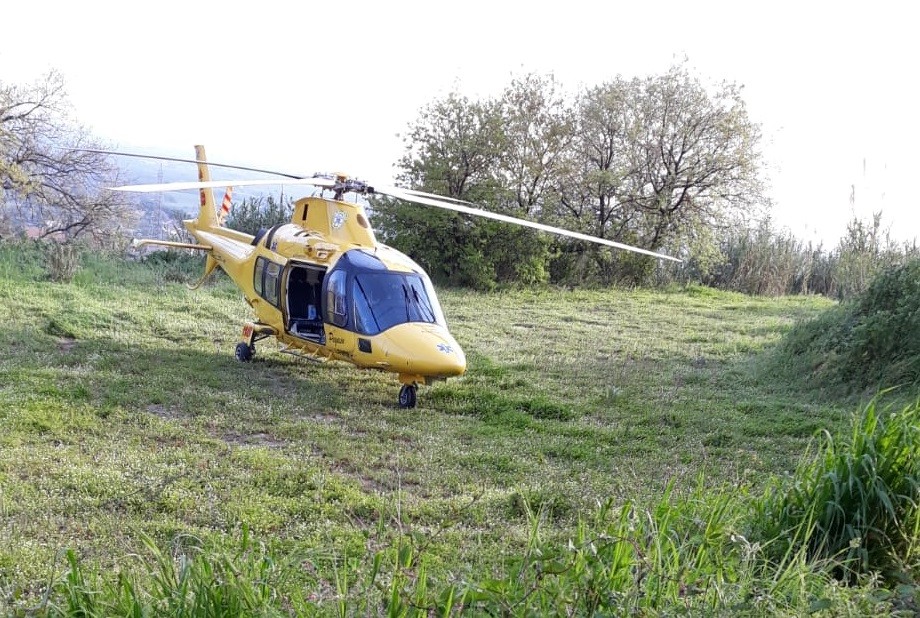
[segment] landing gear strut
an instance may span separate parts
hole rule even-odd
[[[410,409],[415,407],[417,400],[417,386],[414,384],[404,384],[399,393],[399,406],[404,409]]]
[[[235,352],[235,358],[242,362],[247,362],[251,361],[256,351],[255,343],[270,336],[276,335],[276,331],[270,326],[260,323],[246,322],[243,327],[242,340],[236,345]]]

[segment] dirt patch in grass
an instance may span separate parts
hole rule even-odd
[[[68,353],[77,343],[74,337],[63,336],[65,337],[59,337],[57,343],[59,351],[63,353]]]
[[[236,432],[229,432],[222,435],[221,437],[226,443],[243,448],[263,447],[273,449],[280,449],[287,445],[286,441],[277,438],[267,433],[262,432],[247,434]]]
[[[173,420],[181,417],[181,415],[175,408],[166,406],[161,404],[151,404],[146,407],[146,411],[160,418],[168,420]]]

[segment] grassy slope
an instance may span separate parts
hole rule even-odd
[[[567,534],[581,509],[605,498],[651,505],[671,480],[680,492],[704,473],[707,483],[758,486],[766,475],[791,469],[816,429],[841,427],[853,406],[819,403],[756,379],[750,359],[776,340],[795,320],[813,315],[830,304],[818,298],[761,299],[697,289],[676,292],[538,290],[485,295],[453,290],[441,292],[448,320],[471,361],[469,376],[420,391],[420,408],[406,412],[395,407],[397,384],[390,377],[333,364],[315,365],[276,353],[274,343],[262,343],[254,363],[242,366],[231,357],[240,323],[251,314],[227,280],[194,292],[166,281],[162,271],[95,260],[69,285],[49,283],[17,253],[0,252],[0,315],[9,315],[0,332],[0,556],[0,594],[26,597],[37,594],[52,573],[63,571],[62,548],[73,548],[88,565],[121,565],[140,548],[142,532],[164,547],[190,537],[230,543],[244,524],[280,551],[308,555],[313,566],[296,575],[321,596],[342,556],[361,555],[398,530],[424,532],[433,569],[459,574],[493,569],[527,540],[526,503],[543,504],[560,534]]]

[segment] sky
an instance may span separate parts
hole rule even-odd
[[[672,64],[686,62],[703,81],[741,83],[750,118],[761,125],[763,152],[775,222],[805,240],[834,245],[854,215],[864,219],[880,209],[894,239],[911,240],[920,235],[920,202],[913,178],[920,167],[920,138],[913,96],[920,52],[914,43],[920,22],[910,2],[839,2],[809,1],[735,2],[659,0],[653,3],[573,0],[558,3],[504,2],[500,0],[359,2],[354,0],[291,2],[176,1],[132,2],[10,0],[4,8],[0,53],[0,82],[29,83],[53,68],[63,74],[75,118],[115,148],[192,156],[192,144],[205,143],[210,160],[302,173],[341,171],[377,182],[394,178],[394,164],[405,150],[402,135],[424,106],[454,90],[472,98],[498,95],[513,77],[531,72],[550,73],[573,92],[611,79],[664,73]]]

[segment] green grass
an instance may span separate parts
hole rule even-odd
[[[275,344],[263,341],[252,364],[235,362],[232,350],[249,309],[226,277],[193,292],[181,283],[196,276],[171,262],[145,265],[89,255],[70,284],[51,282],[26,248],[0,247],[0,347],[0,614],[57,608],[66,615],[67,593],[122,599],[121,614],[151,601],[147,591],[185,563],[202,589],[238,569],[240,598],[212,600],[215,607],[281,614],[308,607],[321,614],[397,612],[415,601],[458,609],[465,582],[506,581],[538,547],[566,547],[589,520],[595,533],[628,512],[637,520],[664,501],[685,500],[730,486],[746,494],[763,490],[769,478],[794,469],[818,430],[836,433],[846,428],[855,402],[818,397],[764,377],[757,360],[797,322],[832,306],[819,297],[763,299],[705,289],[572,291],[541,289],[481,294],[457,290],[439,291],[449,323],[471,362],[467,376],[419,390],[419,408],[406,412],[395,405],[398,385],[392,377],[337,364],[313,364],[278,353]],[[668,535],[668,522],[658,522],[645,539]],[[51,583],[61,594],[45,597]]]

